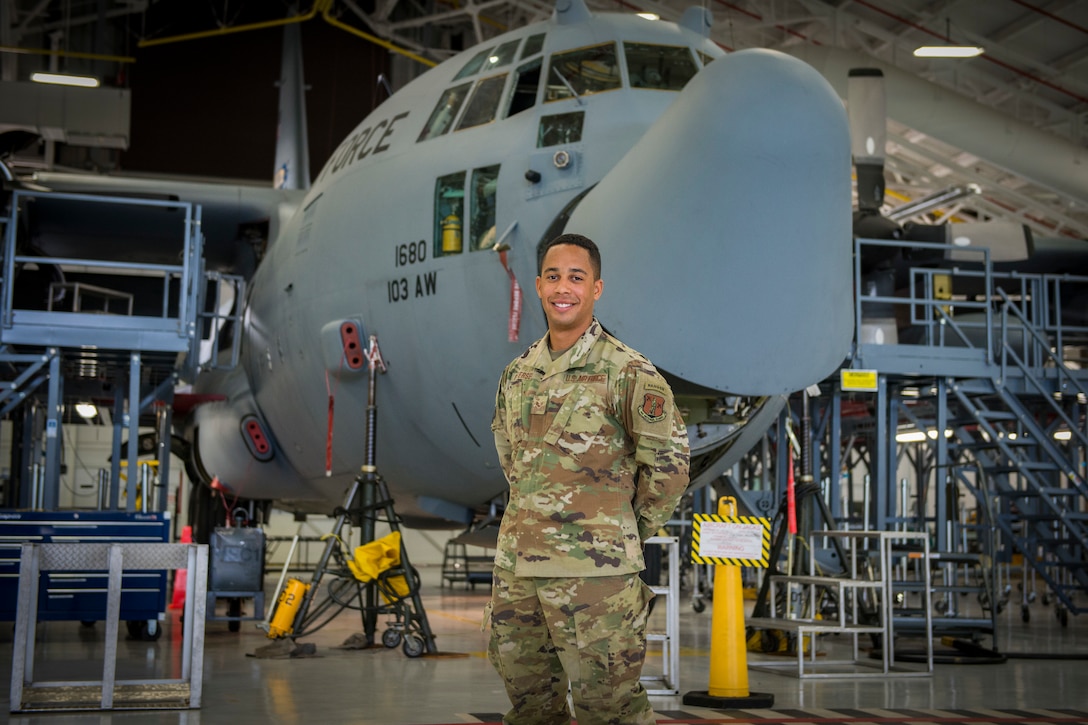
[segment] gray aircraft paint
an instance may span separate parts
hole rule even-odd
[[[241,497],[277,500],[286,505],[323,510],[339,500],[363,459],[366,371],[347,371],[335,354],[340,321],[355,321],[365,335],[376,334],[389,371],[378,379],[378,467],[393,491],[400,512],[461,522],[505,488],[489,429],[497,376],[504,365],[547,329],[534,292],[537,246],[565,205],[589,189],[566,229],[596,237],[604,252],[605,291],[598,308],[603,323],[661,367],[703,388],[750,396],[789,392],[825,377],[844,359],[851,339],[849,144],[845,113],[827,82],[794,58],[771,52],[746,52],[727,57],[701,33],[673,24],[614,14],[591,15],[577,2],[570,11],[467,50],[405,86],[360,124],[322,170],[299,210],[272,244],[251,284],[241,367],[227,375],[198,381],[196,392],[229,390],[229,399],[197,408],[197,447],[205,468]],[[437,99],[468,59],[486,47],[546,31],[544,62],[555,52],[614,40],[688,46],[716,59],[679,93],[629,88],[543,104],[511,117],[417,143]],[[525,294],[519,340],[507,341],[510,281],[494,250],[434,257],[434,185],[438,176],[500,163],[495,228],[510,247],[508,260]],[[539,116],[585,110],[583,138],[575,145],[536,148]],[[271,461],[257,461],[244,446],[239,423],[246,414],[258,416],[275,447]],[[332,476],[325,476],[328,393],[335,397]],[[723,426],[706,426],[707,437],[694,442],[697,452],[710,453],[727,436]],[[426,258],[400,265],[399,248],[422,240]],[[562,169],[554,161],[556,151],[565,151],[570,163]],[[542,175],[536,185],[525,177],[530,169]],[[720,474],[724,459],[700,480]]]

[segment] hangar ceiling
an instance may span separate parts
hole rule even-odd
[[[846,89],[842,73],[848,67],[882,66],[888,79],[887,204],[889,210],[949,189],[962,188],[967,195],[898,221],[997,220],[1024,222],[1039,236],[1088,237],[1088,2],[1065,0],[703,0],[713,19],[711,38],[727,51],[767,47],[803,57],[825,72],[836,87]],[[479,2],[420,2],[416,0],[333,0],[331,9],[341,21],[436,60],[509,29],[548,17],[554,4],[540,0],[483,0]],[[127,18],[124,32],[137,36],[150,31],[138,19],[172,4],[169,0],[0,0],[0,45],[13,48],[64,24],[75,37],[79,25],[101,30],[101,18]],[[586,0],[593,11],[650,12],[674,21],[691,4],[685,0]],[[984,55],[967,60],[917,59],[911,53],[917,45],[949,42],[983,45]],[[226,26],[245,4],[234,0],[188,0],[187,7],[203,5]],[[282,18],[290,3],[260,3]]]

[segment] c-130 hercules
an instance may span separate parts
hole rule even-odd
[[[539,243],[563,232],[583,233],[600,245],[606,289],[595,310],[604,327],[647,356],[668,378],[687,418],[693,458],[692,486],[709,482],[725,471],[774,423],[786,395],[827,377],[845,360],[853,337],[850,134],[843,104],[829,84],[808,64],[775,51],[749,50],[727,55],[709,39],[709,13],[691,7],[677,24],[624,14],[591,14],[581,0],[560,0],[551,18],[495,37],[441,63],[388,98],[341,143],[267,251],[248,286],[239,364],[232,371],[200,374],[192,392],[226,397],[197,407],[188,422],[198,488],[216,477],[233,498],[271,502],[288,510],[327,512],[340,501],[362,464],[369,374],[362,350],[375,335],[388,368],[378,381],[377,464],[407,525],[464,528],[507,489],[489,430],[497,381],[502,368],[547,329],[533,292]],[[331,394],[335,401],[331,458],[326,458]]]
[[[550,20],[517,29],[465,51],[419,77],[384,102],[334,151],[297,212],[268,250],[249,287],[240,365],[225,375],[198,380],[193,392],[227,392],[227,400],[200,405],[193,414],[193,452],[199,468],[239,497],[326,512],[360,470],[367,393],[367,362],[345,353],[345,340],[365,346],[373,334],[389,369],[378,381],[378,465],[408,525],[465,526],[506,488],[489,429],[500,369],[547,329],[534,298],[516,309],[512,278],[532,296],[539,242],[565,231],[586,234],[601,247],[607,288],[597,308],[605,327],[648,356],[668,376],[688,415],[695,485],[720,475],[775,418],[783,395],[830,375],[846,356],[852,335],[850,143],[845,110],[831,87],[805,63],[770,51],[747,51],[727,56],[707,38],[708,15],[692,8],[679,25],[620,14],[592,15],[579,0],[560,3]],[[326,458],[330,391],[335,397],[335,442],[329,467]],[[270,443],[263,453],[245,439],[255,433]]]

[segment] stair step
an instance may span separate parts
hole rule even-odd
[[[1015,489],[999,489],[993,492],[993,495],[1018,498],[1033,499],[1042,498],[1047,496],[1052,497],[1082,497],[1078,489],[1046,487],[1047,488]]]
[[[977,394],[988,395],[995,394],[996,388],[992,380],[982,379],[970,379],[968,380],[960,380],[955,384],[955,388],[967,395],[973,395]]]
[[[998,421],[999,420],[1018,420],[1018,416],[1014,413],[1009,411],[993,410],[979,410],[977,413],[978,417],[988,420]]]
[[[1036,461],[1025,461],[1015,465],[984,466],[984,470],[989,473],[1015,473],[1027,471],[1041,471],[1041,472],[1062,470],[1057,464],[1052,462]]]

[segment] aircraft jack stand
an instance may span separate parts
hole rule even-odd
[[[374,646],[378,614],[393,614],[396,620],[383,632],[381,645],[390,648],[400,645],[409,658],[438,652],[420,596],[418,572],[410,565],[403,543],[399,544],[399,562],[365,583],[357,579],[349,567],[340,534],[350,516],[361,521],[361,539],[364,544],[375,541],[375,525],[379,520],[387,523],[393,532],[400,532],[399,520],[386,484],[378,474],[375,461],[376,419],[376,374],[379,368],[384,372],[385,366],[378,349],[376,336],[371,335],[368,353],[369,380],[366,434],[366,462],[351,487],[342,506],[336,509],[336,521],[295,617],[290,637],[294,639],[310,634],[326,624],[344,608],[359,609],[363,623],[363,645],[355,648],[360,649]],[[328,596],[309,611],[326,573],[336,578],[328,583]],[[361,491],[361,506],[353,507]],[[399,578],[399,591],[394,585]],[[379,603],[379,594],[385,603]]]

